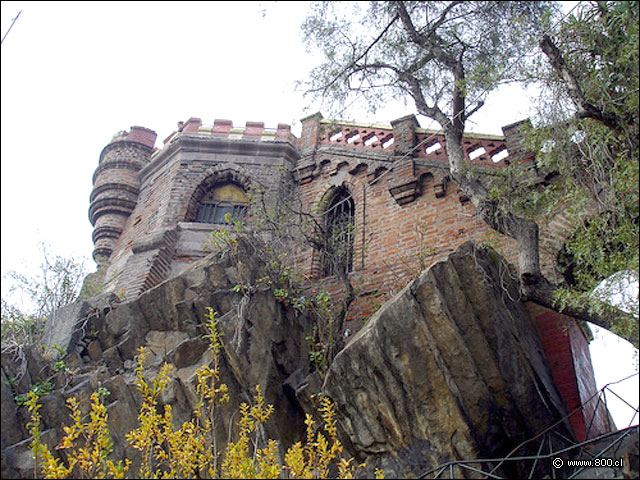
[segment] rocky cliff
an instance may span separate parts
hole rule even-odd
[[[146,345],[151,353],[148,363],[151,373],[166,361],[174,366],[172,380],[160,402],[171,405],[178,425],[190,416],[195,403],[195,370],[212,359],[202,336],[207,306],[217,312],[223,335],[221,378],[229,387],[232,400],[223,413],[216,432],[221,445],[227,441],[239,403],[249,401],[255,385],[261,385],[267,401],[276,407],[265,433],[285,448],[304,437],[304,414],[314,412],[314,394],[321,392],[336,402],[341,437],[350,455],[384,469],[387,478],[417,476],[445,461],[503,456],[553,423],[570,442],[572,435],[571,427],[560,420],[567,414],[553,383],[535,327],[521,302],[504,261],[493,251],[467,243],[445,261],[436,264],[383,306],[334,359],[322,383],[310,363],[308,337],[313,328],[312,316],[278,301],[269,289],[237,289],[235,285],[257,285],[265,273],[251,242],[240,240],[236,252],[206,257],[178,276],[123,304],[112,294],[65,307],[47,327],[43,341],[49,348],[25,348],[26,364],[8,356],[2,358],[2,478],[31,477],[34,466],[25,429],[28,413],[13,400],[40,379],[51,378],[52,392],[42,397],[43,439],[54,446],[68,420],[65,398],[76,395],[84,404],[95,389],[105,386],[117,457],[127,449],[123,435],[135,427],[140,399],[135,387],[134,358],[140,345]],[[497,470],[500,475],[520,476],[524,467],[512,463]],[[65,351],[65,371],[52,371],[61,350]],[[27,366],[20,382],[4,382],[17,376],[19,364]],[[550,473],[549,462],[539,462],[536,474]]]

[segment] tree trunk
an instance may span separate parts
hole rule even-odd
[[[446,132],[447,150],[451,175],[456,182],[469,198],[480,216],[487,224],[495,230],[517,241],[518,245],[518,264],[520,276],[523,287],[536,284],[542,276],[540,269],[539,255],[538,226],[534,221],[520,217],[500,208],[497,201],[490,199],[490,193],[476,173],[472,172],[465,160],[462,145],[462,132],[457,128],[453,127],[451,132]]]

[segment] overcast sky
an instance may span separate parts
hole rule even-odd
[[[96,268],[91,258],[93,247],[88,212],[92,178],[101,151],[116,132],[138,124],[158,133],[157,147],[174,130],[178,121],[198,116],[206,125],[218,118],[230,119],[241,128],[248,121],[263,121],[268,129],[288,122],[297,136],[300,131],[300,119],[321,109],[320,105],[311,105],[295,87],[295,81],[303,79],[319,58],[305,51],[299,28],[308,9],[306,2],[1,2],[2,36],[21,9],[22,13],[2,44],[1,67],[1,262],[3,278],[8,270],[29,271],[40,259],[38,242],[46,241],[54,253],[86,259],[90,272]],[[469,123],[469,131],[501,135],[501,127],[530,116],[529,102],[519,89],[510,89],[491,96],[482,111]],[[415,110],[401,102],[371,115],[355,107],[345,116],[363,122],[388,123]],[[616,380],[625,374],[606,368],[610,375],[605,381]],[[420,118],[423,128],[439,128]],[[8,283],[2,278],[2,294],[5,298]],[[632,363],[627,359],[618,361],[618,365]]]

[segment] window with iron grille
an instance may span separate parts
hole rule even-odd
[[[324,213],[326,229],[326,250],[323,256],[323,272],[324,276],[336,275],[336,274],[350,272],[352,269],[353,255],[353,233],[354,227],[355,207],[353,199],[346,188],[341,187],[335,194]]]
[[[230,183],[217,185],[210,191],[205,196],[201,201],[196,214],[196,222],[218,224],[226,224],[225,217],[228,212],[233,220],[239,220],[245,217],[248,206],[248,202],[244,191],[237,185]]]

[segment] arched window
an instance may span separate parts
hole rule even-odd
[[[324,213],[325,227],[326,225],[325,251],[323,257],[323,272],[324,276],[334,275],[341,273],[347,273],[352,270],[353,256],[353,239],[355,212],[355,207],[353,199],[349,191],[344,187],[340,187],[333,195]]]
[[[203,197],[198,207],[196,218],[196,222],[219,224],[226,224],[225,216],[228,212],[233,220],[238,220],[243,218],[246,214],[248,203],[246,196],[242,188],[232,183],[217,184]]]

